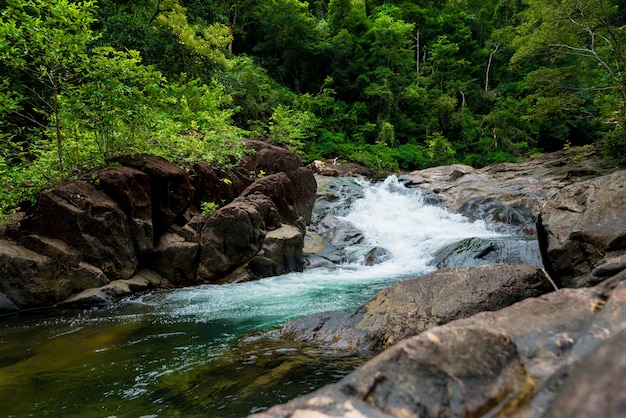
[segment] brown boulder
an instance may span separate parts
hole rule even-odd
[[[199,243],[187,241],[183,237],[178,234],[170,233],[164,233],[159,239],[158,243],[150,254],[149,259],[149,265],[151,269],[160,275],[167,278],[171,282],[176,285],[187,285],[197,283],[196,273],[198,265],[198,257],[200,250]]]
[[[262,248],[253,259],[249,262],[249,269],[259,278],[284,274],[295,271],[302,271],[304,266],[303,250],[304,242],[304,238],[300,230],[294,226],[290,225],[283,225],[279,228],[268,232],[265,237]]]
[[[53,259],[25,248],[6,240],[0,240],[0,271],[2,275],[0,282],[0,293],[4,293],[5,297],[20,308],[27,308],[51,306],[65,299],[75,292],[87,288],[105,285],[109,282],[101,270],[85,263],[79,263],[73,266],[60,263]]]
[[[280,218],[277,208],[269,197],[259,193],[255,193],[244,197],[239,197],[229,204],[219,209],[216,213],[209,217],[200,237],[200,249],[198,273],[199,280],[212,281],[218,280],[226,275],[236,267],[249,261],[260,250],[267,231],[281,227]]]
[[[133,274],[138,264],[133,240],[127,215],[113,199],[90,183],[85,181],[79,180],[50,191],[41,193],[37,204],[23,224],[25,231],[62,241],[80,252],[83,260],[98,267],[110,278],[128,278]]]
[[[114,160],[124,166],[136,169],[148,175],[150,180],[152,195],[152,217],[155,230],[155,236],[161,235],[187,208],[192,200],[194,192],[189,176],[186,171],[178,167],[161,157],[150,155],[120,156]]]
[[[286,173],[282,172],[270,175],[256,181],[249,186],[241,193],[241,197],[245,197],[257,193],[263,194],[271,199],[276,206],[281,217],[283,223],[293,224],[299,217],[295,204],[295,193],[293,185]]]
[[[538,222],[539,242],[545,266],[552,276],[565,287],[581,287],[595,284],[589,274],[596,267],[604,263],[605,257],[613,257],[626,253],[626,218],[623,214],[626,203],[626,171],[620,171],[600,178],[574,184],[563,189],[555,195],[553,199],[542,208]]]
[[[90,180],[97,182],[99,188],[116,201],[121,208],[128,216],[131,233],[137,254],[149,252],[154,245],[154,235],[152,213],[152,191],[150,179],[144,172],[128,167],[107,167],[96,171],[91,174]]]
[[[243,173],[212,167],[205,163],[198,163],[193,166],[190,174],[190,178],[195,191],[194,197],[194,201],[198,207],[204,202],[212,202],[219,205],[229,203],[237,197],[248,185],[252,183],[253,179]]]
[[[245,156],[242,162],[242,166],[247,170],[257,175],[269,175],[281,172],[290,172],[299,170],[302,165],[300,157],[295,153],[287,149],[269,143],[261,139],[253,139],[246,142],[248,148],[255,151],[253,154],[249,154]]]

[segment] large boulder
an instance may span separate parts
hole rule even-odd
[[[251,184],[254,180],[245,170],[225,170],[217,167],[213,167],[203,162],[194,165],[190,172],[190,178],[195,192],[194,197],[194,201],[198,207],[204,202],[212,202],[221,205],[229,203],[242,193],[244,189]]]
[[[564,188],[555,195],[553,199],[542,208],[538,222],[539,242],[545,266],[555,280],[565,287],[581,287],[595,284],[590,273],[607,259],[626,253],[626,219],[623,212],[626,205],[626,171],[620,171],[603,177],[574,184]]]
[[[138,261],[128,216],[112,198],[90,182],[79,180],[55,189],[41,193],[38,201],[27,219],[23,221],[25,235],[35,234],[60,240],[81,253],[81,259],[98,267],[110,278],[123,279],[130,277],[138,265]],[[22,244],[27,245],[26,241]]]
[[[241,193],[241,197],[243,197],[257,193],[263,194],[271,199],[276,206],[281,217],[281,222],[291,224],[295,223],[300,216],[295,205],[296,197],[295,191],[292,183],[287,174],[283,172],[279,172],[264,177],[256,181],[249,186]]]
[[[302,162],[299,156],[295,153],[284,148],[273,145],[261,140],[256,139],[247,141],[247,145],[254,153],[246,155],[241,163],[243,168],[251,173],[255,177],[263,177],[278,173],[285,173],[291,181],[295,199],[293,204],[295,210],[307,223],[311,221],[311,214],[315,198],[317,187],[315,177],[311,169],[306,167],[302,167]]]
[[[595,288],[563,289],[535,298],[529,298],[498,311],[484,312],[446,324],[400,342],[336,383],[255,416],[266,418],[326,417],[349,416],[357,418],[372,417],[396,417],[487,416],[532,417],[550,416],[577,417],[599,416],[614,418],[623,416],[624,401],[624,350],[626,314],[626,274],[618,274]]]
[[[123,166],[134,168],[148,175],[150,179],[152,198],[152,214],[156,237],[163,232],[187,209],[192,200],[194,192],[188,173],[163,158],[157,156],[138,154],[138,155],[118,157],[114,161],[119,163]]]
[[[244,264],[254,257],[261,248],[267,231],[279,228],[281,224],[278,210],[270,198],[260,193],[255,193],[247,196],[238,198],[229,204],[221,208],[208,219],[200,238],[200,249],[198,275],[200,280],[212,282],[224,277],[238,266]]]
[[[462,213],[471,218],[494,222],[503,230],[529,235],[535,235],[534,221],[545,203],[553,200],[554,194],[564,187],[607,174],[613,171],[602,164],[602,159],[596,156],[574,161],[572,154],[563,151],[548,154],[519,163],[501,163],[478,169],[459,164],[429,168],[412,172],[399,178],[409,187],[417,187],[436,192],[450,210]]]
[[[154,243],[154,232],[152,214],[152,191],[150,177],[141,171],[127,167],[107,167],[88,174],[88,179],[113,199],[128,216],[131,235],[138,255],[152,250]]]
[[[159,239],[157,244],[151,253],[149,264],[150,268],[160,275],[167,278],[171,282],[176,285],[188,285],[197,283],[197,278],[198,258],[200,251],[200,245],[196,242],[186,240],[183,236],[175,233],[165,233]]]
[[[85,263],[67,264],[28,249],[6,240],[0,240],[0,271],[2,275],[0,282],[0,293],[4,295],[4,307],[14,305],[21,309],[51,306],[64,299],[76,292],[87,288],[106,285],[109,281],[101,270]],[[7,298],[11,303],[6,302]]]
[[[246,142],[246,146],[255,153],[245,155],[242,163],[242,167],[258,176],[274,174],[279,172],[283,172],[287,173],[297,171],[302,167],[302,161],[298,155],[288,149],[273,145],[261,139],[253,139]]]
[[[221,280],[220,282],[234,283],[255,280],[266,277],[280,275],[296,271],[302,271],[304,267],[303,244],[303,236],[300,230],[296,227],[292,225],[282,225],[280,228],[272,230],[266,233],[261,249],[257,253],[250,261],[236,269],[230,274]]]
[[[381,350],[403,339],[459,318],[467,317],[479,312],[497,310],[529,297],[534,297],[554,290],[548,278],[536,267],[494,264],[468,269],[443,269],[421,277],[401,282],[380,291],[374,299],[353,313],[339,312],[325,312],[308,316],[286,323],[281,330],[281,335],[286,338],[313,341],[336,348],[348,349]]]
[[[537,240],[533,239],[505,236],[491,239],[477,238],[469,238],[444,247],[436,252],[431,263],[438,268],[454,267],[461,268],[474,267],[482,265],[500,263],[515,265],[531,265],[543,267]]]

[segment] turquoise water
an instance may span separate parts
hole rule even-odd
[[[123,300],[111,307],[85,310],[53,310],[0,318],[0,416],[107,417],[174,417],[178,416],[241,417],[311,391],[341,378],[367,359],[358,353],[331,351],[299,343],[279,340],[258,332],[311,313],[329,310],[352,310],[373,297],[378,290],[405,278],[418,276],[432,269],[428,264],[432,253],[443,246],[464,238],[495,236],[481,223],[473,223],[437,207],[425,205],[418,191],[405,189],[393,178],[379,184],[363,184],[366,196],[355,204],[345,218],[364,232],[368,246],[380,246],[390,251],[392,258],[385,263],[370,267],[354,264],[331,270],[317,269],[248,283],[197,287],[150,293]]]

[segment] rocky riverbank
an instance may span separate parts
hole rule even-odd
[[[254,152],[246,156],[236,169],[226,171],[200,163],[185,171],[161,158],[144,155],[119,158],[114,165],[85,174],[77,180],[55,189],[41,193],[35,206],[0,231],[0,314],[26,309],[55,306],[88,306],[104,304],[134,291],[157,287],[244,281],[300,270],[304,267],[303,250],[306,223],[310,221],[316,190],[315,177],[295,153],[259,140],[251,140],[246,144]],[[202,206],[208,202],[219,208],[213,214],[203,213]]]
[[[261,413],[259,417],[434,417],[451,416],[554,417],[622,416],[626,402],[626,353],[622,350],[626,332],[626,251],[626,172],[603,167],[597,159],[579,160],[563,152],[516,164],[503,164],[479,170],[457,165],[412,172],[401,179],[408,185],[433,192],[447,207],[471,217],[497,223],[500,230],[535,238],[545,267],[502,264],[489,264],[466,268],[445,268],[425,276],[402,282],[380,292],[377,297],[353,313],[327,312],[292,321],[273,333],[272,338],[295,339],[335,349],[385,351],[337,383]]]

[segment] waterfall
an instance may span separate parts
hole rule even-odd
[[[482,221],[471,222],[465,217],[450,212],[440,205],[431,205],[422,190],[408,188],[401,184],[394,175],[382,182],[372,183],[362,180],[358,181],[363,190],[362,197],[352,201],[349,207],[341,209],[339,218],[350,223],[363,233],[364,241],[352,249],[363,254],[373,247],[385,249],[390,255],[383,263],[367,267],[360,262],[344,264],[332,269],[324,268],[312,269],[247,283],[214,286],[210,285],[184,289],[147,298],[143,302],[162,307],[159,320],[169,322],[181,320],[208,323],[215,321],[229,321],[245,330],[276,325],[293,318],[316,312],[341,309],[352,310],[373,297],[376,291],[408,277],[417,277],[433,270],[429,263],[434,253],[443,246],[471,237],[493,237],[499,234],[488,229]]]

